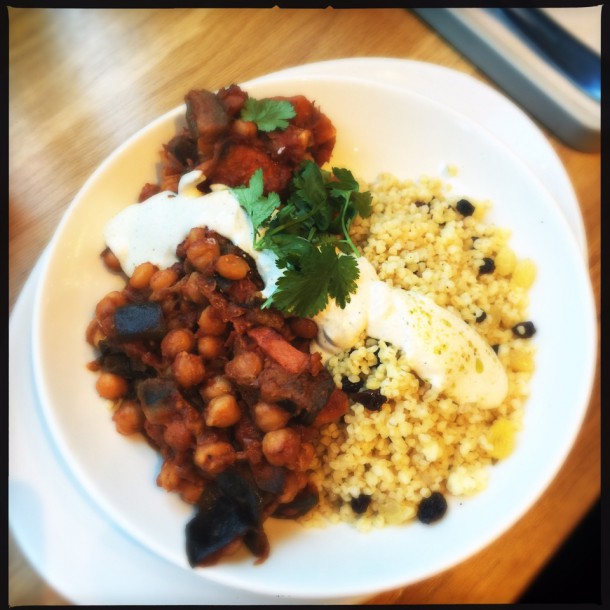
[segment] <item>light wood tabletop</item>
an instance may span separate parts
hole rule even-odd
[[[182,103],[183,95],[191,88],[215,89],[299,64],[350,57],[390,57],[426,61],[460,71],[493,86],[482,73],[407,9],[22,9],[10,8],[9,12],[9,305],[12,309],[26,280],[75,194],[95,168],[125,139],[157,117]],[[416,584],[376,596],[371,602],[385,604],[514,603],[600,495],[600,392],[598,367],[595,386],[586,418],[571,453],[557,476],[532,509],[501,537],[465,562]],[[580,204],[587,234],[590,272],[599,313],[600,309],[600,154],[579,152],[564,144],[540,126],[568,172]],[[12,535],[9,550],[9,605],[53,605],[70,603],[32,568]]]

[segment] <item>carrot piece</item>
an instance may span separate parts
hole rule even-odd
[[[317,427],[337,420],[348,411],[349,403],[347,394],[342,390],[336,387],[331,393],[325,405],[317,415],[313,423],[313,426]]]
[[[287,341],[276,331],[270,328],[259,326],[248,330],[248,334],[268,356],[274,360],[287,371],[293,374],[298,375],[304,372],[308,369],[310,361],[309,355],[299,350],[293,346]]]

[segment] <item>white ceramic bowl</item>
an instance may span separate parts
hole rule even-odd
[[[513,154],[474,122],[440,105],[402,89],[351,78],[307,76],[266,80],[248,88],[253,97],[302,93],[316,102],[335,124],[338,135],[332,164],[351,168],[355,174],[371,179],[384,170],[405,178],[439,174],[449,163],[459,169],[455,193],[494,201],[490,220],[513,231],[511,244],[520,255],[535,260],[539,276],[531,292],[531,318],[536,324],[537,366],[526,408],[525,426],[513,455],[492,469],[489,487],[479,495],[451,506],[446,517],[434,526],[413,525],[387,528],[364,534],[347,525],[308,530],[292,522],[270,519],[265,526],[271,542],[271,556],[257,567],[246,551],[216,566],[194,570],[200,575],[244,590],[306,599],[339,598],[371,594],[411,583],[454,565],[487,545],[519,519],[544,491],[560,467],[574,441],[589,401],[595,365],[596,328],[594,303],[587,269],[573,234],[548,192]],[[182,122],[183,106],[159,118],[127,141],[100,166],[73,201],[52,240],[36,295],[33,336],[34,370],[43,410],[57,445],[67,465],[96,504],[126,532],[154,552],[190,571],[184,552],[184,527],[193,509],[155,485],[160,460],[143,440],[124,437],[116,433],[107,403],[96,396],[94,375],[84,367],[95,355],[85,341],[85,330],[99,299],[110,290],[122,287],[121,280],[107,272],[100,261],[103,223],[135,200],[143,183],[156,180],[159,146],[170,139]]]

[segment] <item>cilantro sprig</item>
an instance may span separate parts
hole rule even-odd
[[[296,117],[296,112],[293,106],[289,101],[285,100],[262,99],[248,98],[245,102],[240,114],[241,120],[254,122],[260,131],[268,132],[276,130],[284,130],[289,124],[289,119]]]
[[[233,189],[233,192],[241,206],[249,216],[255,231],[254,247],[258,250],[262,249],[260,245],[261,240],[259,231],[277,208],[281,205],[280,197],[277,193],[271,192],[268,196],[264,196],[264,185],[262,169],[258,168],[252,176],[247,187],[238,187]]]
[[[335,167],[330,171],[323,170],[312,161],[305,161],[293,175],[284,203],[275,192],[263,196],[263,175],[260,169],[253,174],[247,186],[234,188],[233,192],[244,209],[251,218],[255,233],[254,247],[259,250],[270,249],[277,255],[277,267],[284,270],[272,295],[265,301],[265,306],[273,306],[289,314],[310,317],[323,310],[331,298],[343,309],[356,289],[359,272],[356,258],[360,255],[348,232],[356,216],[367,217],[371,214],[371,196],[369,192],[360,192],[358,184],[349,170]]]

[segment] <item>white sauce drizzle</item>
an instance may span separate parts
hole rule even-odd
[[[315,349],[323,354],[325,361],[332,354],[350,348],[364,335],[390,343],[402,350],[410,367],[421,378],[430,383],[435,391],[444,393],[461,404],[474,403],[483,408],[496,407],[506,398],[508,383],[504,368],[493,350],[474,329],[454,313],[437,305],[432,299],[415,291],[393,287],[380,280],[371,264],[362,256],[358,261],[360,273],[358,288],[345,308],[341,310],[333,300],[315,317],[320,329]]]

